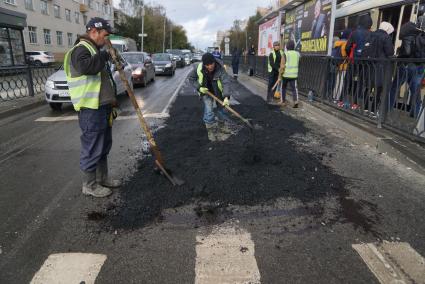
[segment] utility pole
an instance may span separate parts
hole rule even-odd
[[[171,22],[170,23],[170,49],[174,48],[172,46],[172,42],[173,38],[172,40],[172,34],[173,26]]]
[[[141,50],[143,53],[144,49],[144,15],[145,17],[144,3],[142,2],[141,10],[142,26],[142,30],[141,34],[142,32],[141,41]]]
[[[166,16],[164,12],[164,20],[163,35],[163,53],[165,53],[165,46],[166,30]]]

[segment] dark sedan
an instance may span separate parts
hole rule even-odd
[[[176,61],[174,60],[172,55],[167,53],[157,53],[152,55],[153,63],[155,67],[155,73],[158,74],[163,74],[172,76],[175,74],[176,66]]]
[[[145,86],[150,82],[155,80],[155,69],[151,59],[146,52],[125,52],[121,54],[127,62],[131,64],[133,71],[132,70],[133,85],[140,84],[143,86]]]

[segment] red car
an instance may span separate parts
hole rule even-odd
[[[121,54],[127,62],[131,65],[133,71],[132,72],[133,83],[135,86],[141,84],[144,88],[150,82],[155,80],[155,68],[152,62],[152,60],[147,53],[143,52],[125,52]]]

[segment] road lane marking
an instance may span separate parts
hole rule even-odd
[[[255,251],[254,244],[249,233],[243,229],[237,228],[231,225],[223,225],[214,228],[212,232],[206,235],[198,235],[196,238],[196,251],[195,284],[236,283],[260,283],[260,274],[255,257]]]
[[[41,117],[35,120],[35,122],[58,122],[71,121],[75,121],[79,120],[77,115],[70,115],[70,116],[50,117]],[[166,113],[147,113],[142,115],[146,118],[157,118],[159,119],[164,118],[168,118],[170,114]],[[131,120],[136,119],[139,117],[136,115],[129,115],[127,116],[118,116],[116,120],[120,121],[123,120]]]
[[[34,276],[30,283],[33,284],[73,283],[82,283],[89,284],[94,283],[103,265],[107,258],[106,255],[99,254],[77,253],[62,253],[58,254],[53,254],[49,256],[40,269]]]
[[[369,243],[352,245],[353,249],[357,251],[362,259],[380,282],[384,284],[395,283],[412,283],[425,284],[425,259],[411,247],[408,243],[402,242],[389,242],[385,241],[379,244]]]
[[[168,113],[169,109],[171,105],[175,100],[178,94],[186,80],[187,77],[192,70],[192,65],[187,72],[186,72],[177,88],[174,92],[167,104],[164,108],[161,113],[165,114]]]

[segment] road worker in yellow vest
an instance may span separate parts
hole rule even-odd
[[[298,100],[298,90],[297,83],[299,67],[300,56],[299,52],[295,50],[295,43],[292,39],[286,44],[286,49],[281,59],[278,82],[282,81],[281,82],[281,103],[283,106],[287,105],[286,96],[287,89],[288,83],[291,88],[293,97],[293,107],[298,108],[299,101]]]
[[[86,33],[78,38],[73,48],[66,53],[64,61],[64,68],[74,109],[78,112],[79,124],[82,134],[80,138],[81,142],[80,165],[83,175],[82,194],[100,198],[108,196],[112,193],[111,189],[121,186],[121,181],[112,179],[108,173],[108,155],[112,145],[112,122],[114,114],[113,107],[116,103],[116,92],[109,63],[109,55],[107,51],[101,49],[105,44],[105,40],[112,31],[110,24],[104,19],[96,17],[90,20],[86,26]]]
[[[202,62],[195,67],[189,75],[189,80],[197,91],[204,104],[204,111],[203,120],[207,130],[208,138],[211,142],[227,140],[233,133],[230,126],[231,125],[231,121],[225,108],[222,106],[226,105],[229,106],[230,102],[229,77],[221,61],[213,56],[211,53],[205,53],[202,57]],[[206,92],[210,92],[223,101],[223,105],[218,105]]]
[[[272,51],[269,55],[268,60],[268,68],[269,78],[267,94],[267,103],[272,103],[274,98],[274,94],[273,87],[278,80],[281,59],[283,56],[283,51],[281,50],[280,43],[278,42],[274,42]]]

